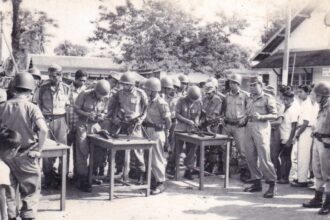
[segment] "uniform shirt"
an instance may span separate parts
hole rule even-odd
[[[9,186],[10,184],[10,169],[1,159],[0,161],[0,187],[1,185],[5,185]]]
[[[57,87],[52,87],[50,82],[43,85],[40,87],[39,96],[39,106],[41,110],[44,115],[61,115],[66,113],[66,105],[69,104],[70,92],[70,87],[62,82],[61,81]]]
[[[138,88],[134,88],[131,92],[123,91],[125,90],[120,90],[116,93],[110,98],[108,112],[109,112],[109,116],[113,116],[118,117],[121,113],[123,117],[128,118],[130,119],[138,117],[144,112],[148,104],[148,99],[146,93],[142,90]]]
[[[330,134],[330,107],[329,100],[324,106],[320,106],[320,110],[319,110],[315,127],[315,133],[328,134]],[[330,143],[330,138],[322,138],[322,141],[326,143]]]
[[[75,129],[77,125],[77,120],[78,122],[79,117],[77,114],[74,110],[74,106],[76,101],[79,94],[85,90],[86,90],[86,87],[84,85],[78,88],[76,88],[73,84],[70,89],[71,91],[69,99],[70,105],[67,109],[67,111],[68,125],[70,130],[75,130]]]
[[[164,99],[167,103],[168,104],[171,116],[171,119],[177,118],[176,117],[175,113],[176,109],[176,105],[178,101],[179,97],[177,96],[175,97],[167,96],[165,94]]]
[[[314,106],[311,101],[309,97],[307,97],[306,100],[302,101],[301,100],[300,107],[300,111],[299,116],[298,125],[302,125],[304,120],[306,120],[310,122],[310,123],[315,121],[315,116],[317,113],[315,110]],[[311,124],[308,125],[311,126]]]
[[[277,114],[277,110],[276,103],[275,99],[271,96],[263,92],[258,96],[253,96],[252,94],[248,101],[247,106],[247,116],[251,116],[255,114],[255,113],[259,113],[261,115],[273,114]]]
[[[83,111],[91,113],[102,113],[106,114],[107,112],[109,97],[103,97],[100,99],[98,99],[94,90],[85,90],[78,95],[75,105],[78,108]],[[82,121],[86,121],[87,123],[88,117],[80,115],[79,116],[79,120]]]
[[[166,118],[170,118],[171,116],[171,115],[168,103],[162,98],[158,95],[152,100],[151,99],[147,108],[147,114],[146,121],[151,123],[154,124],[159,125],[164,124],[164,119]]]
[[[222,102],[221,98],[217,95],[213,95],[211,98],[205,97],[203,101],[203,110],[205,113],[207,118],[214,118],[219,115],[220,115],[222,106]]]
[[[190,120],[196,121],[195,120],[200,116],[202,109],[202,102],[199,100],[195,101],[191,103],[188,98],[189,97],[181,97],[178,101],[176,107],[176,115],[180,114],[182,116]],[[185,131],[189,129],[190,129],[188,125],[179,120],[175,128],[175,130],[179,131],[181,130]]]
[[[237,94],[233,94],[232,92],[228,92],[226,97],[225,98],[224,107],[225,117],[229,119],[233,119],[234,120],[243,118],[245,116],[246,112],[247,105],[249,97],[247,93],[239,89]]]
[[[0,112],[0,120],[10,129],[18,132],[22,137],[22,149],[29,147],[33,143],[37,142],[36,134],[33,130],[33,126],[35,125],[37,120],[45,120],[39,108],[34,104],[28,100],[20,98],[13,98],[5,103],[4,105],[1,105]]]
[[[291,105],[289,108],[285,109],[283,115],[283,119],[280,125],[280,131],[281,143],[284,144],[288,141],[291,133],[292,127],[292,123],[297,122],[298,118],[298,109],[296,109],[291,103]]]

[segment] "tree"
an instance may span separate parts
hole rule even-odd
[[[54,52],[56,55],[73,56],[85,56],[88,52],[88,51],[87,47],[81,45],[75,44],[67,40],[63,41],[65,42],[59,44],[54,50]]]
[[[235,17],[227,17],[222,13],[218,13],[218,21],[210,23],[204,24],[197,19],[188,14],[181,11],[178,8],[167,1],[145,1],[142,8],[138,9],[128,0],[126,0],[126,5],[117,7],[115,12],[109,11],[105,6],[101,5],[99,18],[93,22],[96,27],[93,35],[87,40],[101,44],[100,49],[119,61],[123,61],[132,68],[160,68],[171,71],[179,71],[188,72],[192,71],[218,73],[229,68],[247,65],[248,54],[244,49],[230,42],[230,37],[234,34],[239,34],[247,25],[246,21]]]

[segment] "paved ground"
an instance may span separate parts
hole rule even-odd
[[[103,220],[107,219],[122,220],[179,219],[197,220],[202,219],[212,220],[213,219],[242,219],[246,220],[253,219],[268,220],[277,219],[297,219],[301,220],[322,219],[330,218],[330,216],[323,217],[316,214],[317,209],[305,209],[300,206],[303,201],[312,197],[313,191],[306,189],[298,189],[285,185],[278,185],[278,196],[273,199],[266,199],[262,198],[262,193],[251,194],[242,192],[244,185],[238,181],[236,177],[231,178],[231,187],[228,189],[223,189],[223,178],[219,177],[207,177],[205,190],[200,192],[197,188],[197,180],[193,182],[179,181],[171,181],[167,182],[168,189],[163,194],[155,196],[145,197],[139,192],[121,192],[116,195],[114,201],[108,202],[107,185],[95,186],[93,193],[82,193],[69,186],[67,200],[67,210],[63,212],[58,211],[59,205],[59,201],[52,195],[48,195],[43,197],[39,206],[38,219],[45,220],[58,220],[62,219],[75,220]]]

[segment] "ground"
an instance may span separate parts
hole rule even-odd
[[[288,185],[278,185],[277,194],[276,198],[272,199],[266,199],[262,197],[262,193],[246,193],[242,192],[245,185],[235,176],[230,179],[230,188],[224,190],[223,185],[224,179],[219,176],[210,176],[206,178],[206,183],[204,191],[198,191],[198,181],[167,181],[167,190],[161,195],[145,197],[142,192],[136,191],[117,192],[113,201],[108,201],[108,185],[93,186],[93,193],[82,193],[69,185],[68,189],[65,212],[59,212],[59,196],[51,195],[42,196],[39,208],[37,219],[44,220],[59,220],[63,219],[72,220],[103,220],[107,219],[120,220],[124,220],[181,219],[197,220],[204,219],[210,220],[215,219],[237,219],[252,220],[293,219],[305,220],[330,218],[330,216],[317,216],[317,209],[306,209],[301,206],[302,202],[310,199],[313,195],[313,191],[305,188],[293,188]],[[266,189],[266,185],[264,185],[264,192]]]

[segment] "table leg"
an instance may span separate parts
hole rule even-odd
[[[175,143],[174,147],[175,159],[175,180],[177,181],[179,178],[180,169],[179,171],[180,165],[180,149],[181,147],[179,145],[179,139],[176,134],[174,134],[175,136],[174,140],[175,139],[174,143]]]
[[[125,150],[124,162],[123,173],[123,181],[126,182],[128,181],[129,165],[130,165],[129,162],[130,162],[129,159],[130,150]]]
[[[93,166],[94,160],[93,162],[94,158],[94,144],[90,142],[89,149],[89,165],[88,180],[89,185],[92,185],[93,175]]]
[[[61,197],[60,206],[60,210],[63,211],[65,210],[65,206],[66,192],[66,183],[67,167],[67,154],[68,150],[64,150],[64,153],[62,157],[62,175],[61,192]]]
[[[203,143],[201,143],[200,146],[200,155],[199,159],[200,159],[199,163],[200,167],[200,179],[199,188],[200,190],[204,190],[204,164],[205,158],[204,160],[205,156],[205,147]]]
[[[152,151],[152,147],[153,147],[152,145],[150,149],[148,149],[148,158],[147,173],[147,182],[146,197],[150,195],[151,179],[151,165]]]
[[[232,141],[230,140],[228,140],[226,146],[226,166],[225,175],[224,188],[230,187],[229,186],[229,176],[230,160],[230,150]]]
[[[112,149],[110,151],[110,160],[109,165],[111,162],[110,169],[110,173],[109,190],[109,200],[112,200],[114,195],[113,196],[114,190],[114,181],[115,177],[114,179],[115,169],[115,160],[116,150]]]

